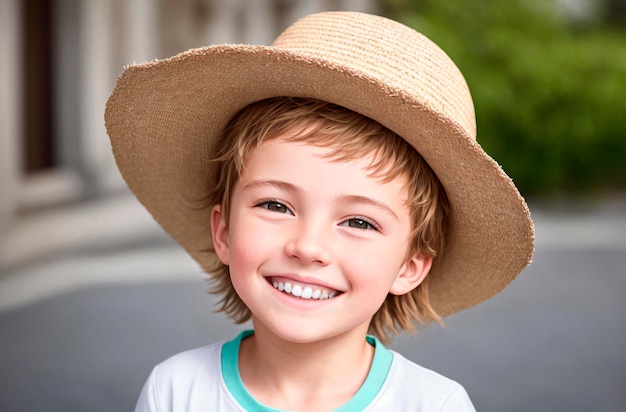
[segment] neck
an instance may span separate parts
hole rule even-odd
[[[287,341],[272,333],[259,322],[254,322],[255,334],[242,342],[239,357],[240,373],[244,384],[250,393],[260,402],[274,407],[295,410],[320,410],[337,407],[349,400],[365,381],[373,359],[374,349],[366,340],[367,325],[363,325],[342,335],[309,343],[296,343]]]

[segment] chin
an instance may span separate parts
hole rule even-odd
[[[363,338],[364,339],[368,329],[362,325],[346,330],[336,329],[334,330],[327,327],[316,327],[316,325],[311,325],[311,321],[303,321],[298,323],[294,322],[288,322],[270,325],[260,322],[255,322],[255,329],[258,329],[257,325],[280,340],[295,344],[310,344],[323,341],[331,340],[335,338],[344,337],[362,332]]]

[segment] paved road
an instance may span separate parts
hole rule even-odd
[[[158,237],[134,247],[78,250],[33,265],[16,267],[0,277],[0,411],[130,411],[150,369],[157,362],[177,352],[233,336],[240,329],[212,311],[212,298],[205,294],[206,286],[193,263],[168,241]],[[621,212],[606,215],[572,215],[536,213],[538,246],[533,265],[503,293],[483,304],[447,319],[447,328],[431,327],[414,337],[399,338],[393,347],[417,362],[463,382],[479,411],[626,411],[626,215]]]

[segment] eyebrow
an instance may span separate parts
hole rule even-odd
[[[254,180],[246,184],[243,188],[245,190],[249,190],[266,187],[273,187],[277,188],[297,194],[302,194],[304,193],[303,189],[298,186],[294,185],[290,183],[278,180],[266,179],[259,180]]]
[[[394,212],[391,208],[384,203],[376,200],[369,197],[357,195],[345,195],[340,197],[339,195],[338,202],[345,203],[343,202],[352,203],[357,203],[369,205],[373,206],[385,212],[397,220],[399,220],[398,216]]]

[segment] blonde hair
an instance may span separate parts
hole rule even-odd
[[[371,175],[385,181],[391,181],[400,177],[405,177],[408,202],[413,227],[410,234],[407,258],[416,254],[434,258],[433,266],[437,265],[444,250],[448,201],[437,177],[417,151],[399,136],[373,120],[340,106],[313,99],[281,97],[264,100],[247,106],[232,119],[216,143],[217,151],[214,160],[217,170],[215,181],[209,182],[211,190],[207,200],[208,208],[220,204],[227,219],[230,212],[230,200],[232,188],[241,175],[247,156],[263,142],[271,140],[289,132],[293,140],[330,148],[329,157],[340,162],[362,157],[363,153],[374,153],[373,160],[369,167]],[[428,276],[424,281],[412,292],[399,296],[390,294],[372,319],[368,332],[385,342],[390,341],[389,333],[397,334],[415,331],[415,320],[424,325],[434,321],[441,323],[441,319],[430,305],[428,294]],[[205,269],[214,285],[210,292],[222,296],[217,310],[224,312],[237,323],[242,323],[250,319],[251,313],[235,291],[230,280],[229,268],[221,262],[211,248],[211,262]]]

